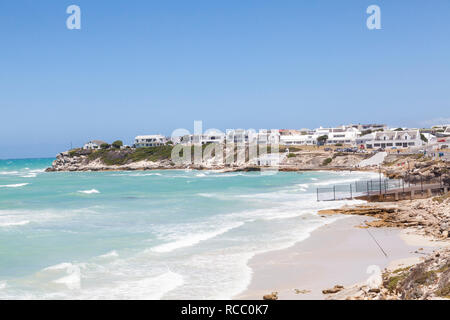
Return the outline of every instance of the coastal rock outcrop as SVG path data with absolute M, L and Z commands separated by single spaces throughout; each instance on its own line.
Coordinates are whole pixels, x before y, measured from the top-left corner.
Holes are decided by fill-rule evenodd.
M 269 294 L 263 296 L 263 300 L 270 300 L 275 301 L 273 300 L 278 300 L 278 292 L 271 292 L 273 293 Z
M 444 248 L 434 253 L 416 265 L 408 266 L 392 270 L 385 269 L 382 275 L 383 281 L 380 287 L 375 289 L 369 289 L 367 285 L 356 285 L 344 290 L 337 295 L 330 296 L 329 299 L 364 300 L 431 300 L 450 299 L 450 248 Z
M 377 219 L 373 221 L 366 221 L 365 224 L 370 227 L 389 227 L 408 228 L 415 233 L 442 239 L 447 239 L 450 231 L 450 192 L 443 195 L 431 198 L 412 201 L 406 200 L 393 203 L 371 203 L 363 205 L 350 206 L 346 206 L 339 209 L 323 210 L 317 212 L 321 215 L 337 214 L 354 215 L 366 215 Z

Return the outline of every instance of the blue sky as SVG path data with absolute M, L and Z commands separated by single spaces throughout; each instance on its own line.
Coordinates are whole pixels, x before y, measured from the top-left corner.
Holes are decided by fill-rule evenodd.
M 450 122 L 450 0 L 369 1 L 276 0 L 106 1 L 37 1 L 11 0 L 0 2 L 0 158 L 53 156 L 71 145 L 78 146 L 91 139 L 115 140 L 121 139 L 130 144 L 135 135 L 158 133 L 169 135 L 175 128 L 185 128 L 193 132 L 193 120 L 202 120 L 205 128 L 297 128 L 338 125 L 348 123 L 382 122 L 394 126 L 425 126 L 437 122 Z M 80 5 L 82 14 L 82 30 L 67 30 L 66 25 L 66 8 L 72 4 Z M 381 7 L 382 30 L 368 30 L 366 26 L 366 8 L 373 3 Z

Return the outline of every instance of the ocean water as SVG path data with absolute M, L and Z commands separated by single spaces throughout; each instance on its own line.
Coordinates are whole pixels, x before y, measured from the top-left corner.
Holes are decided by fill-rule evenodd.
M 252 271 L 246 264 L 255 254 L 288 247 L 309 237 L 312 231 L 323 225 L 335 221 L 336 217 L 322 218 L 317 215 L 319 209 L 336 207 L 352 201 L 316 202 L 316 188 L 327 184 L 344 183 L 376 177 L 374 173 L 320 172 L 263 174 L 259 173 L 222 173 L 211 171 L 153 171 L 45 173 L 44 169 L 51 165 L 52 159 L 25 159 L 21 160 L 0 160 L 0 299 L 229 299 L 245 290 L 251 280 Z

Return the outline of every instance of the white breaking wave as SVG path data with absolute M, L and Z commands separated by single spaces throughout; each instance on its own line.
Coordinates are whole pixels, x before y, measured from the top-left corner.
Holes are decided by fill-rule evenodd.
M 16 184 L 4 185 L 0 185 L 0 188 L 15 188 L 22 187 L 30 184 L 28 183 L 19 183 L 21 184 Z
M 114 296 L 116 297 L 128 299 L 153 300 L 158 300 L 164 297 L 164 295 L 180 286 L 184 284 L 183 276 L 177 273 L 171 271 L 167 271 L 159 276 L 141 279 L 134 281 L 128 281 L 120 283 L 114 290 Z
M 20 173 L 17 171 L 0 171 L 0 175 L 14 175 Z
M 71 263 L 66 262 L 62 263 L 48 267 L 42 270 L 46 271 L 63 270 L 73 267 L 73 264 Z
M 91 190 L 78 191 L 79 193 L 88 194 L 97 194 L 101 193 L 99 191 L 95 189 L 91 189 Z
M 11 222 L 0 222 L 0 227 L 19 226 L 24 225 L 25 225 L 31 222 L 27 220 L 23 220 L 25 221 Z
M 151 251 L 160 253 L 164 253 L 173 251 L 181 248 L 193 246 L 203 241 L 213 238 L 217 236 L 225 233 L 232 229 L 242 226 L 245 222 L 239 222 L 231 225 L 227 227 L 216 230 L 216 231 L 193 234 L 189 235 L 178 240 L 157 246 L 150 249 Z
M 81 287 L 81 269 L 86 267 L 86 263 L 74 264 L 67 262 L 62 263 L 45 268 L 43 271 L 50 272 L 55 272 L 58 274 L 64 270 L 67 275 L 52 281 L 53 283 L 65 285 L 68 289 L 73 290 L 79 290 Z
M 70 274 L 69 275 L 53 281 L 54 283 L 63 284 L 67 286 L 70 290 L 74 290 L 82 288 L 81 287 L 81 272 L 78 268 L 78 271 L 74 271 Z
M 5 289 L 7 286 L 7 282 L 5 281 L 0 281 L 0 290 Z
M 118 251 L 113 250 L 113 251 L 107 253 L 99 256 L 101 258 L 114 258 L 119 256 L 120 255 L 116 252 Z

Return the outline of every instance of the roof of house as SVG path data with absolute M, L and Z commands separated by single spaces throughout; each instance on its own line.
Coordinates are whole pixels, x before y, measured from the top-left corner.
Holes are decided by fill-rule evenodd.
M 386 137 L 386 140 L 403 140 L 405 136 L 406 135 L 407 135 L 413 140 L 417 139 L 419 132 L 418 130 L 407 130 L 401 131 L 389 130 L 387 131 L 383 131 L 375 132 L 375 139 L 378 140 L 384 140 L 383 137 Z
M 164 136 L 157 134 L 159 135 L 145 135 L 137 136 L 136 135 L 135 140 L 142 139 L 154 139 L 165 138 Z
M 108 144 L 104 141 L 100 140 L 92 140 L 87 143 L 87 144 L 91 143 L 93 144 L 97 144 L 95 145 L 101 146 L 103 144 Z

